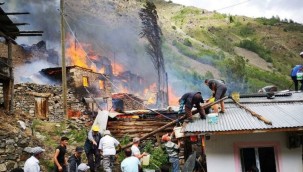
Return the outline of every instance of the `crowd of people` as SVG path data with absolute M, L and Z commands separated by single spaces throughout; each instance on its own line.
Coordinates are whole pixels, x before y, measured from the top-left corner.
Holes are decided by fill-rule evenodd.
M 55 152 L 53 157 L 54 167 L 53 172 L 87 172 L 88 170 L 91 172 L 96 171 L 100 171 L 102 167 L 104 172 L 110 172 L 114 171 L 114 163 L 116 159 L 116 148 L 121 149 L 119 141 L 114 138 L 111 134 L 109 130 L 104 131 L 103 135 L 98 131 L 100 131 L 98 126 L 93 126 L 89 132 L 86 140 L 84 146 L 77 146 L 71 156 L 67 157 L 67 149 L 69 138 L 65 137 L 61 137 L 59 145 L 56 147 Z M 121 172 L 137 172 L 142 171 L 142 158 L 148 155 L 148 153 L 144 152 L 141 154 L 139 147 L 140 142 L 140 138 L 134 137 L 132 147 L 124 149 L 125 159 L 121 162 L 120 166 Z M 172 172 L 179 172 L 180 169 L 179 164 L 179 156 L 178 156 L 180 145 L 180 141 L 176 144 L 171 141 L 173 134 L 166 134 L 162 136 L 162 141 L 165 142 L 164 146 L 169 157 L 169 161 L 172 165 Z M 18 168 L 11 171 L 15 172 L 41 172 L 39 161 L 43 156 L 45 149 L 39 147 L 35 147 L 31 149 L 31 157 L 27 159 L 24 165 L 24 168 Z M 83 164 L 81 156 L 84 151 L 87 157 L 88 162 Z

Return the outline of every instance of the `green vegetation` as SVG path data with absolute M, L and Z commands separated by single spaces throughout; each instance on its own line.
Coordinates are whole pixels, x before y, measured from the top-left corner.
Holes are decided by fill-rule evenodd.
M 243 40 L 237 45 L 240 47 L 247 49 L 256 53 L 262 58 L 266 61 L 269 62 L 273 62 L 272 58 L 271 57 L 271 52 L 264 47 L 258 44 L 256 40 L 251 40 L 245 39 L 247 40 Z
M 274 17 L 276 16 L 273 16 L 269 19 L 263 17 L 259 18 L 257 18 L 257 20 L 258 22 L 264 25 L 269 25 L 274 26 L 276 24 L 281 22 L 279 17 L 278 16 Z
M 150 162 L 148 166 L 143 166 L 143 168 L 159 170 L 161 167 L 163 165 L 167 163 L 168 156 L 164 149 L 163 149 L 160 147 L 154 147 L 154 145 L 151 141 L 147 141 L 143 150 L 144 152 L 148 152 L 150 155 Z
M 177 13 L 173 18 L 174 20 L 179 21 L 183 21 L 186 16 L 193 15 L 198 15 L 202 13 L 201 10 L 200 10 L 196 8 L 188 7 L 186 7 L 184 8 Z
M 251 36 L 255 34 L 255 28 L 253 26 L 252 27 L 250 23 L 247 23 L 247 25 L 242 25 L 238 28 L 239 30 L 239 35 L 243 37 L 247 37 Z
M 184 43 L 183 43 L 185 46 L 192 47 L 192 44 L 190 40 L 188 39 L 190 38 L 185 38 L 184 41 Z
M 246 70 L 247 77 L 249 78 L 249 82 L 248 83 L 249 85 L 252 90 L 250 91 L 254 91 L 268 85 L 268 83 L 275 85 L 279 88 L 282 89 L 288 89 L 292 82 L 285 76 L 278 73 L 266 71 L 261 70 L 254 67 L 247 67 Z

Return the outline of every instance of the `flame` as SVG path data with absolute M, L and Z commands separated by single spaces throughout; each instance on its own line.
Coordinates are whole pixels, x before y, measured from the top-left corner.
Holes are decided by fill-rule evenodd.
M 70 60 L 72 65 L 75 65 L 86 68 L 91 68 L 87 65 L 86 60 L 86 53 L 83 49 L 83 47 L 86 45 L 82 44 L 80 45 L 75 42 L 70 35 L 69 37 L 68 35 L 68 48 L 66 50 L 66 58 L 67 56 Z
M 179 102 L 179 96 L 177 96 L 171 86 L 169 84 L 168 89 L 168 93 L 169 101 L 169 105 L 178 105 L 179 104 L 178 100 Z
M 116 76 L 123 72 L 124 70 L 121 64 L 115 63 L 110 64 L 112 65 L 113 74 Z
M 147 101 L 146 103 L 147 105 L 151 104 L 155 104 L 156 103 L 156 99 L 157 85 L 156 83 L 152 83 L 151 85 L 144 89 L 144 96 Z

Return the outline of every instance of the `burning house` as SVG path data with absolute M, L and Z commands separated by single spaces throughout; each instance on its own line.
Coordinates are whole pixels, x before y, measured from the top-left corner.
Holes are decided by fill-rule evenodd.
M 132 110 L 141 109 L 145 109 L 143 104 L 143 100 L 131 94 L 123 93 L 112 94 L 113 109 L 118 112 L 123 111 Z
M 94 102 L 96 103 L 95 108 L 101 108 L 107 110 L 112 106 L 111 99 L 111 84 L 107 75 L 95 72 L 92 70 L 77 66 L 69 66 L 66 68 L 67 78 L 67 86 L 72 93 L 76 96 L 78 100 L 82 100 L 85 98 L 89 98 L 98 99 L 103 101 Z M 41 72 L 44 75 L 57 83 L 61 83 L 62 77 L 62 69 L 58 67 L 56 68 L 52 68 L 42 69 Z M 91 107 L 90 107 L 93 112 L 97 110 Z

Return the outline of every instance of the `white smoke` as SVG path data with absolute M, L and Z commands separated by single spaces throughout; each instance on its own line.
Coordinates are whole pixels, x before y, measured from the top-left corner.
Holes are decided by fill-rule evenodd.
M 45 61 L 39 60 L 41 61 L 37 61 L 30 63 L 28 63 L 14 69 L 14 73 L 15 81 L 16 84 L 21 83 L 27 83 L 46 84 L 52 85 L 57 83 L 48 79 L 44 76 L 39 73 L 42 69 L 53 67 L 54 67 L 54 65 Z

